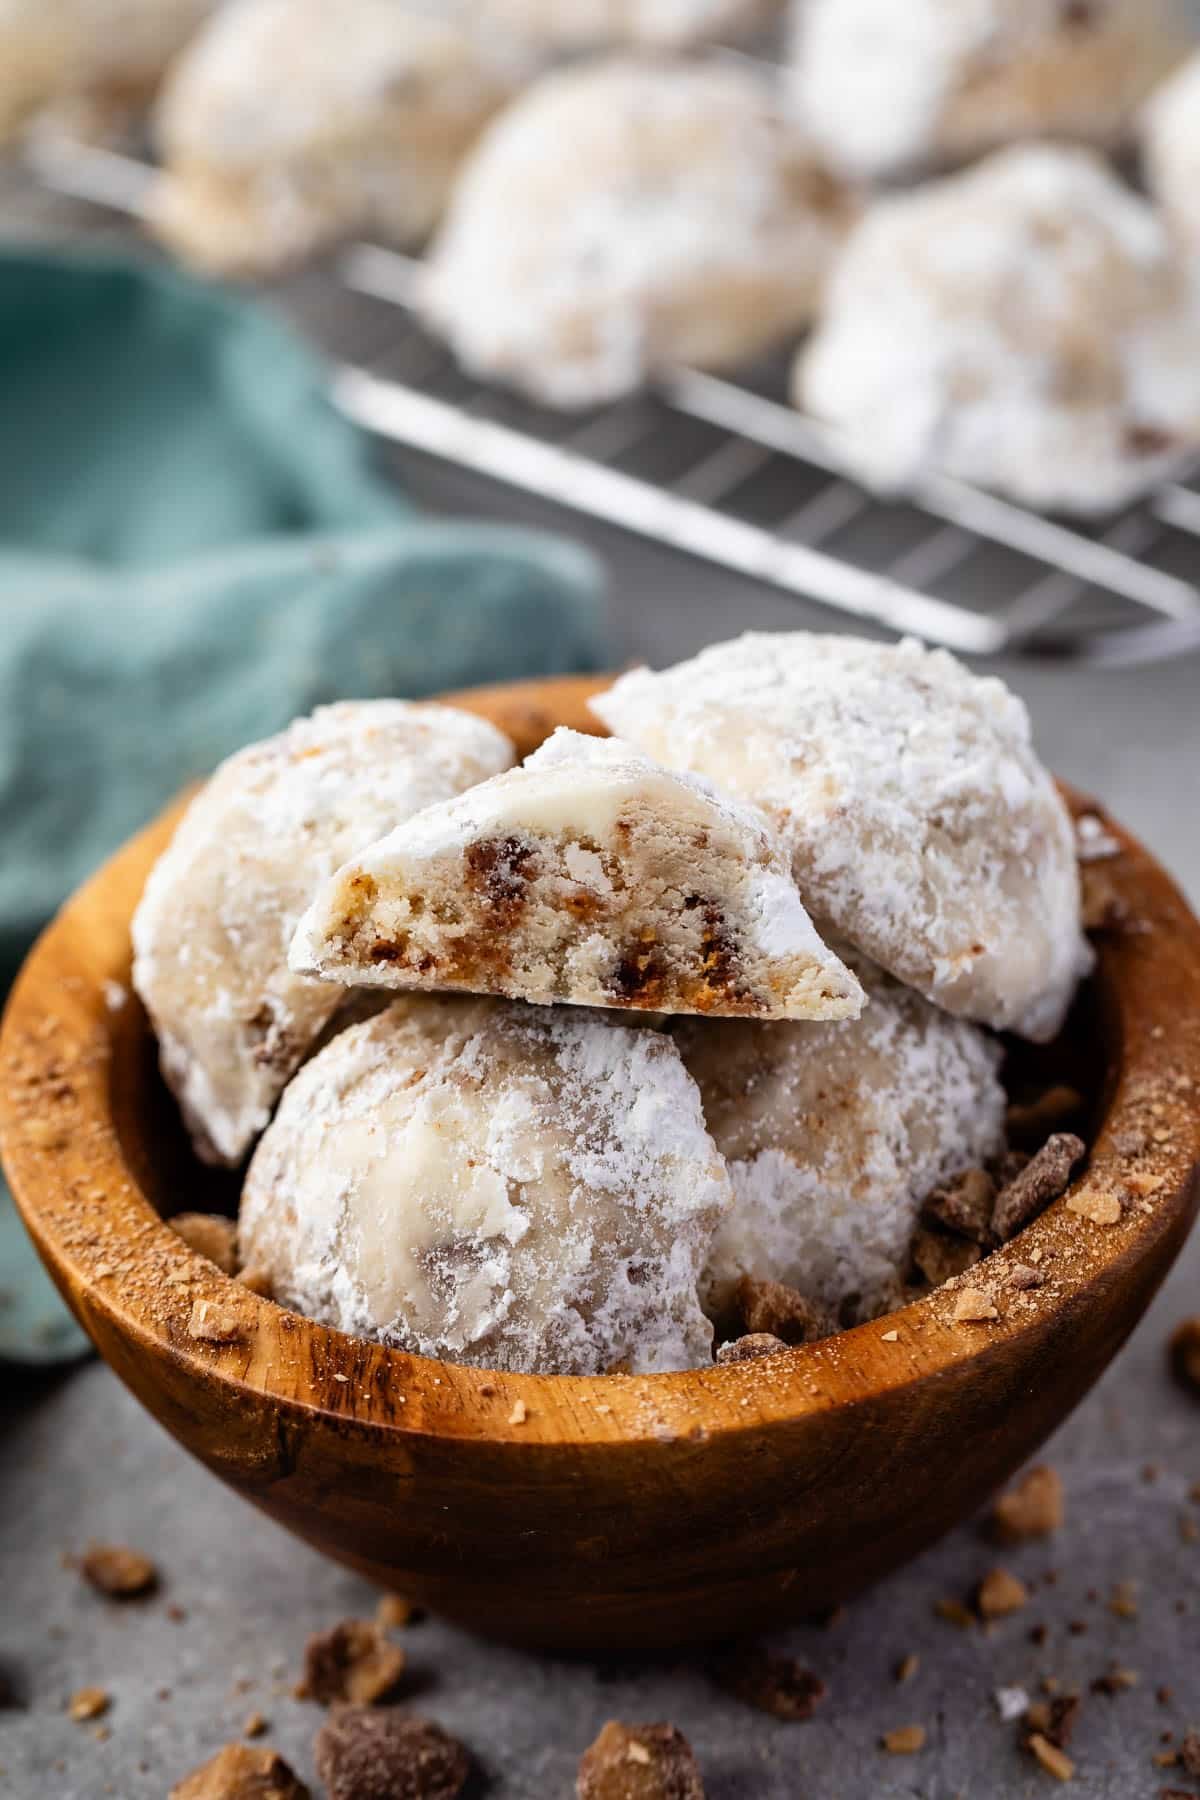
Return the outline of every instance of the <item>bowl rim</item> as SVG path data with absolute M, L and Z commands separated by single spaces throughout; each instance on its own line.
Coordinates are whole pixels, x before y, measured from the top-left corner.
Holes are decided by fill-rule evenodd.
M 1120 849 L 1096 864 L 1112 904 L 1111 927 L 1098 934 L 1096 982 L 1112 1046 L 1107 1099 L 1083 1169 L 1064 1195 L 985 1263 L 974 1283 L 993 1291 L 1000 1317 L 979 1323 L 954 1320 L 955 1286 L 935 1289 L 896 1312 L 826 1339 L 762 1359 L 667 1374 L 584 1376 L 514 1374 L 437 1361 L 346 1335 L 278 1307 L 221 1272 L 170 1229 L 146 1192 L 117 1123 L 121 1105 L 113 1070 L 149 1029 L 130 984 L 129 923 L 146 876 L 187 802 L 179 799 L 119 850 L 71 897 L 35 944 L 14 984 L 0 1029 L 0 1154 L 19 1210 L 44 1262 L 90 1336 L 170 1360 L 181 1376 L 219 1382 L 237 1395 L 400 1441 L 413 1434 L 493 1445 L 641 1446 L 771 1428 L 946 1375 L 979 1358 L 1013 1357 L 1022 1338 L 1033 1351 L 1051 1309 L 1085 1307 L 1090 1289 L 1122 1281 L 1173 1236 L 1163 1269 L 1181 1243 L 1200 1199 L 1200 924 L 1165 871 L 1100 805 L 1064 786 L 1071 811 L 1095 815 Z M 556 678 L 438 696 L 527 735 L 561 722 L 599 731 L 585 705 L 613 676 Z M 228 1342 L 196 1338 L 188 1325 L 198 1301 L 216 1301 L 231 1322 Z M 1120 1221 L 1102 1225 L 1077 1209 L 1118 1191 L 1127 1198 Z M 1023 1292 L 1004 1284 L 1031 1257 L 1050 1273 L 1045 1286 Z

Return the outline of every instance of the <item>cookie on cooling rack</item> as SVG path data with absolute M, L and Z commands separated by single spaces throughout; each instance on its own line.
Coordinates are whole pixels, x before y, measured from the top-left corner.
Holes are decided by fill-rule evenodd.
M 853 213 L 846 191 L 828 175 L 760 72 L 730 63 L 610 58 L 555 72 L 522 96 L 488 129 L 465 169 L 436 242 L 422 288 L 425 314 L 467 367 L 482 377 L 507 382 L 552 405 L 584 406 L 630 391 L 652 373 L 682 363 L 713 366 L 735 363 L 799 328 L 811 316 L 831 257 Z
M 524 764 L 448 802 L 432 805 L 346 864 L 318 894 L 297 932 L 291 955 L 292 969 L 350 984 L 486 992 L 537 1002 L 783 1018 L 838 1018 L 856 1014 L 863 1004 L 859 983 L 818 937 L 791 878 L 786 854 L 761 814 L 719 796 L 705 780 L 666 771 L 627 744 L 560 729 Z
M 1055 1035 L 1090 957 L 1081 928 L 1079 879 L 1071 819 L 1054 783 L 1034 752 L 1027 708 L 997 678 L 976 677 L 946 651 L 926 649 L 912 639 L 890 646 L 842 636 L 749 633 L 662 672 L 632 671 L 590 704 L 604 723 L 667 766 L 703 773 L 768 814 L 790 852 L 795 880 L 814 920 L 945 1010 L 1042 1041 Z
M 153 869 L 133 922 L 134 983 L 156 1031 L 164 1076 L 176 1094 L 200 1154 L 210 1161 L 237 1164 L 260 1132 L 290 1075 L 327 1025 L 342 997 L 337 989 L 291 974 L 286 963 L 289 940 L 317 884 L 350 855 L 419 807 L 473 785 L 512 763 L 514 752 L 509 740 L 485 722 L 451 708 L 385 700 L 325 706 L 276 737 L 244 749 L 224 763 L 189 807 L 170 845 Z
M 175 68 L 159 109 L 156 132 L 166 170 L 150 193 L 149 223 L 176 253 L 197 267 L 220 272 L 263 274 L 291 265 L 356 231 L 402 246 L 422 240 L 439 217 L 463 158 L 486 121 L 528 74 L 528 58 L 457 23 L 384 0 L 242 0 L 217 15 Z
M 1104 514 L 1138 498 L 1200 442 L 1200 299 L 1158 216 L 1091 152 L 1076 148 L 1031 145 L 1002 151 L 962 174 L 875 202 L 852 235 L 831 282 L 821 324 L 797 360 L 793 386 L 797 402 L 834 426 L 846 461 L 868 484 L 885 490 L 906 488 L 928 472 L 944 471 L 1042 509 Z
M 680 1021 L 673 1030 L 686 1065 L 701 1089 L 708 1128 L 729 1166 L 735 1202 L 720 1224 L 707 1262 L 703 1290 L 706 1307 L 716 1320 L 729 1315 L 741 1277 L 784 1282 L 830 1317 L 850 1323 L 885 1310 L 902 1283 L 921 1202 L 940 1183 L 1003 1148 L 1006 1096 L 997 1076 L 1000 1046 L 977 1026 L 952 1017 L 858 961 L 869 1002 L 858 1019 L 813 1024 Z
M 412 996 L 340 1036 L 292 1080 L 250 1166 L 241 1207 L 238 1239 L 245 1259 L 270 1278 L 275 1298 L 324 1323 L 426 1355 L 499 1369 L 566 1374 L 679 1369 L 708 1363 L 713 1333 L 697 1299 L 699 1275 L 716 1225 L 731 1201 L 728 1174 L 705 1128 L 698 1092 L 668 1035 L 579 1010 L 531 1009 L 499 1001 Z
M 1135 109 L 1157 81 L 1187 50 L 1177 0 L 903 0 L 794 0 L 790 79 L 799 109 L 833 165 L 859 177 L 878 177 L 919 166 L 968 158 L 1013 140 L 1043 135 L 1112 146 L 1130 134 Z

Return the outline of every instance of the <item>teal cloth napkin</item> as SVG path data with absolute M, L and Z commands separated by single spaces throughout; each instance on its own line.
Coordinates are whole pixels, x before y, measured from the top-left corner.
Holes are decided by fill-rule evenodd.
M 325 365 L 264 308 L 161 267 L 124 260 L 0 252 L 0 993 L 52 909 L 115 846 L 188 782 L 244 743 L 276 731 L 298 713 L 338 696 L 421 695 L 472 682 L 599 668 L 607 659 L 599 569 L 570 543 L 514 528 L 424 519 L 373 469 L 362 438 L 330 405 Z M 0 1355 L 50 1361 L 82 1348 L 0 1191 Z

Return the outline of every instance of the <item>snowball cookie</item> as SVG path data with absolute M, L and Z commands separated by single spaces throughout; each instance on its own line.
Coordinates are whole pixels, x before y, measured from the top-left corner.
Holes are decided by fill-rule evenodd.
M 912 639 L 891 646 L 848 637 L 796 633 L 747 634 L 661 673 L 634 670 L 590 704 L 604 723 L 667 765 L 714 776 L 728 790 L 764 808 L 790 849 L 794 876 L 814 919 L 948 1011 L 1041 1040 L 1054 1036 L 1090 958 L 1081 930 L 1079 881 L 1071 820 L 1051 778 L 1034 753 L 1027 709 L 998 679 L 976 677 L 944 650 L 929 651 Z
M 294 976 L 287 967 L 287 945 L 314 890 L 345 858 L 409 813 L 491 775 L 515 760 L 510 740 L 485 722 L 451 708 L 384 700 L 324 706 L 277 737 L 252 745 L 224 763 L 193 802 L 150 877 L 133 922 L 133 980 L 157 1034 L 164 1076 L 178 1098 L 198 1151 L 206 1160 L 236 1164 L 262 1129 L 286 1081 L 332 1016 L 342 996 L 337 989 Z
M 626 392 L 665 365 L 735 363 L 809 319 L 830 257 L 849 219 L 849 202 L 816 161 L 797 127 L 781 114 L 765 77 L 748 65 L 608 59 L 562 69 L 535 85 L 490 127 L 464 171 L 435 244 L 423 288 L 424 311 L 470 370 L 515 384 L 551 405 L 587 405 Z
M 903 1273 L 921 1202 L 938 1183 L 1002 1149 L 1006 1096 L 998 1079 L 999 1047 L 977 1027 L 937 1010 L 915 993 L 863 969 L 869 1002 L 859 1019 L 834 1022 L 746 1024 L 740 1021 L 682 1021 L 673 1029 L 685 1062 L 700 1087 L 709 1129 L 729 1165 L 735 1204 L 719 1226 L 705 1274 L 704 1301 L 715 1318 L 727 1310 L 742 1275 L 781 1280 L 847 1322 L 884 1310 Z
M 1191 254 L 1200 251 L 1200 52 L 1188 60 L 1152 97 L 1142 121 L 1143 166 L 1150 189 L 1167 217 L 1168 223 Z
M 54 102 L 84 100 L 118 116 L 149 98 L 164 69 L 215 4 L 215 0 L 0 0 L 0 141 L 14 134 L 35 112 Z
M 1200 440 L 1200 302 L 1155 213 L 1088 151 L 1035 145 L 1001 152 L 962 175 L 876 202 L 853 235 L 831 282 L 823 321 L 796 363 L 795 400 L 834 426 L 849 465 L 871 486 L 906 487 L 934 469 L 1001 491 L 1030 506 L 1086 513 L 1114 510 L 1146 491 Z
M 174 70 L 159 110 L 157 133 L 167 170 L 150 194 L 150 223 L 190 263 L 216 271 L 265 273 L 299 260 L 352 232 L 370 232 L 404 245 L 424 237 L 441 212 L 461 160 L 488 117 L 515 90 L 524 60 L 472 36 L 453 22 L 411 12 L 393 0 L 236 0 L 214 19 Z
M 668 1035 L 611 1022 L 609 1015 L 519 1007 L 491 1000 L 413 996 L 341 1035 L 294 1078 L 249 1167 L 238 1236 L 245 1260 L 270 1274 L 275 1298 L 322 1322 L 429 1356 L 507 1370 L 569 1374 L 680 1369 L 709 1361 L 712 1332 L 698 1302 L 698 1280 L 717 1222 L 732 1201 L 728 1175 L 704 1125 L 699 1095 Z
M 532 42 L 568 49 L 620 44 L 636 46 L 680 48 L 739 36 L 768 22 L 782 10 L 782 0 L 564 0 L 469 0 L 469 8 L 483 24 L 509 30 Z
M 347 863 L 318 894 L 297 931 L 290 957 L 293 969 L 350 983 L 495 993 L 535 1002 L 795 1018 L 844 1018 L 862 1009 L 860 984 L 816 934 L 792 880 L 786 853 L 760 813 L 721 798 L 708 781 L 664 770 L 629 745 L 560 729 L 522 765 L 449 802 L 432 805 Z
M 1111 145 L 1125 137 L 1137 105 L 1184 51 L 1186 40 L 1175 0 L 903 0 L 794 0 L 791 83 L 798 107 L 816 141 L 835 166 L 859 177 L 880 177 L 926 163 L 968 158 L 1015 139 L 1044 135 Z

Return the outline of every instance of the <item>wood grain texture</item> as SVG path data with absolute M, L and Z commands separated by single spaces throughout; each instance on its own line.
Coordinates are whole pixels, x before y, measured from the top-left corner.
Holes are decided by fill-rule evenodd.
M 124 848 L 70 902 L 33 951 L 11 997 L 0 1041 L 0 1152 L 30 1232 L 69 1304 L 113 1368 L 151 1412 L 212 1470 L 289 1528 L 360 1571 L 482 1631 L 529 1645 L 581 1649 L 673 1646 L 783 1623 L 838 1601 L 912 1555 L 975 1507 L 1030 1454 L 1087 1390 L 1133 1327 L 1185 1238 L 1200 1194 L 1200 927 L 1162 869 L 1112 822 L 1122 853 L 1088 872 L 1110 905 L 1084 1021 L 1096 1067 L 1090 1162 L 1069 1194 L 987 1265 L 1002 1316 L 988 1324 L 955 1324 L 952 1296 L 939 1291 L 890 1318 L 770 1359 L 663 1377 L 525 1378 L 439 1364 L 343 1336 L 258 1299 L 189 1249 L 161 1221 L 162 1213 L 232 1205 L 230 1180 L 195 1165 L 157 1075 L 147 1022 L 128 989 L 130 919 L 148 870 L 172 833 L 177 807 Z M 556 722 L 589 729 L 585 700 L 603 681 L 562 680 L 455 696 L 532 748 Z M 1067 1205 L 1132 1179 L 1138 1190 L 1116 1226 L 1097 1225 Z M 210 1344 L 188 1334 L 197 1299 L 229 1307 L 234 1339 Z M 1022 1295 L 1003 1288 L 1004 1272 L 1037 1248 L 1049 1278 L 1044 1288 Z

